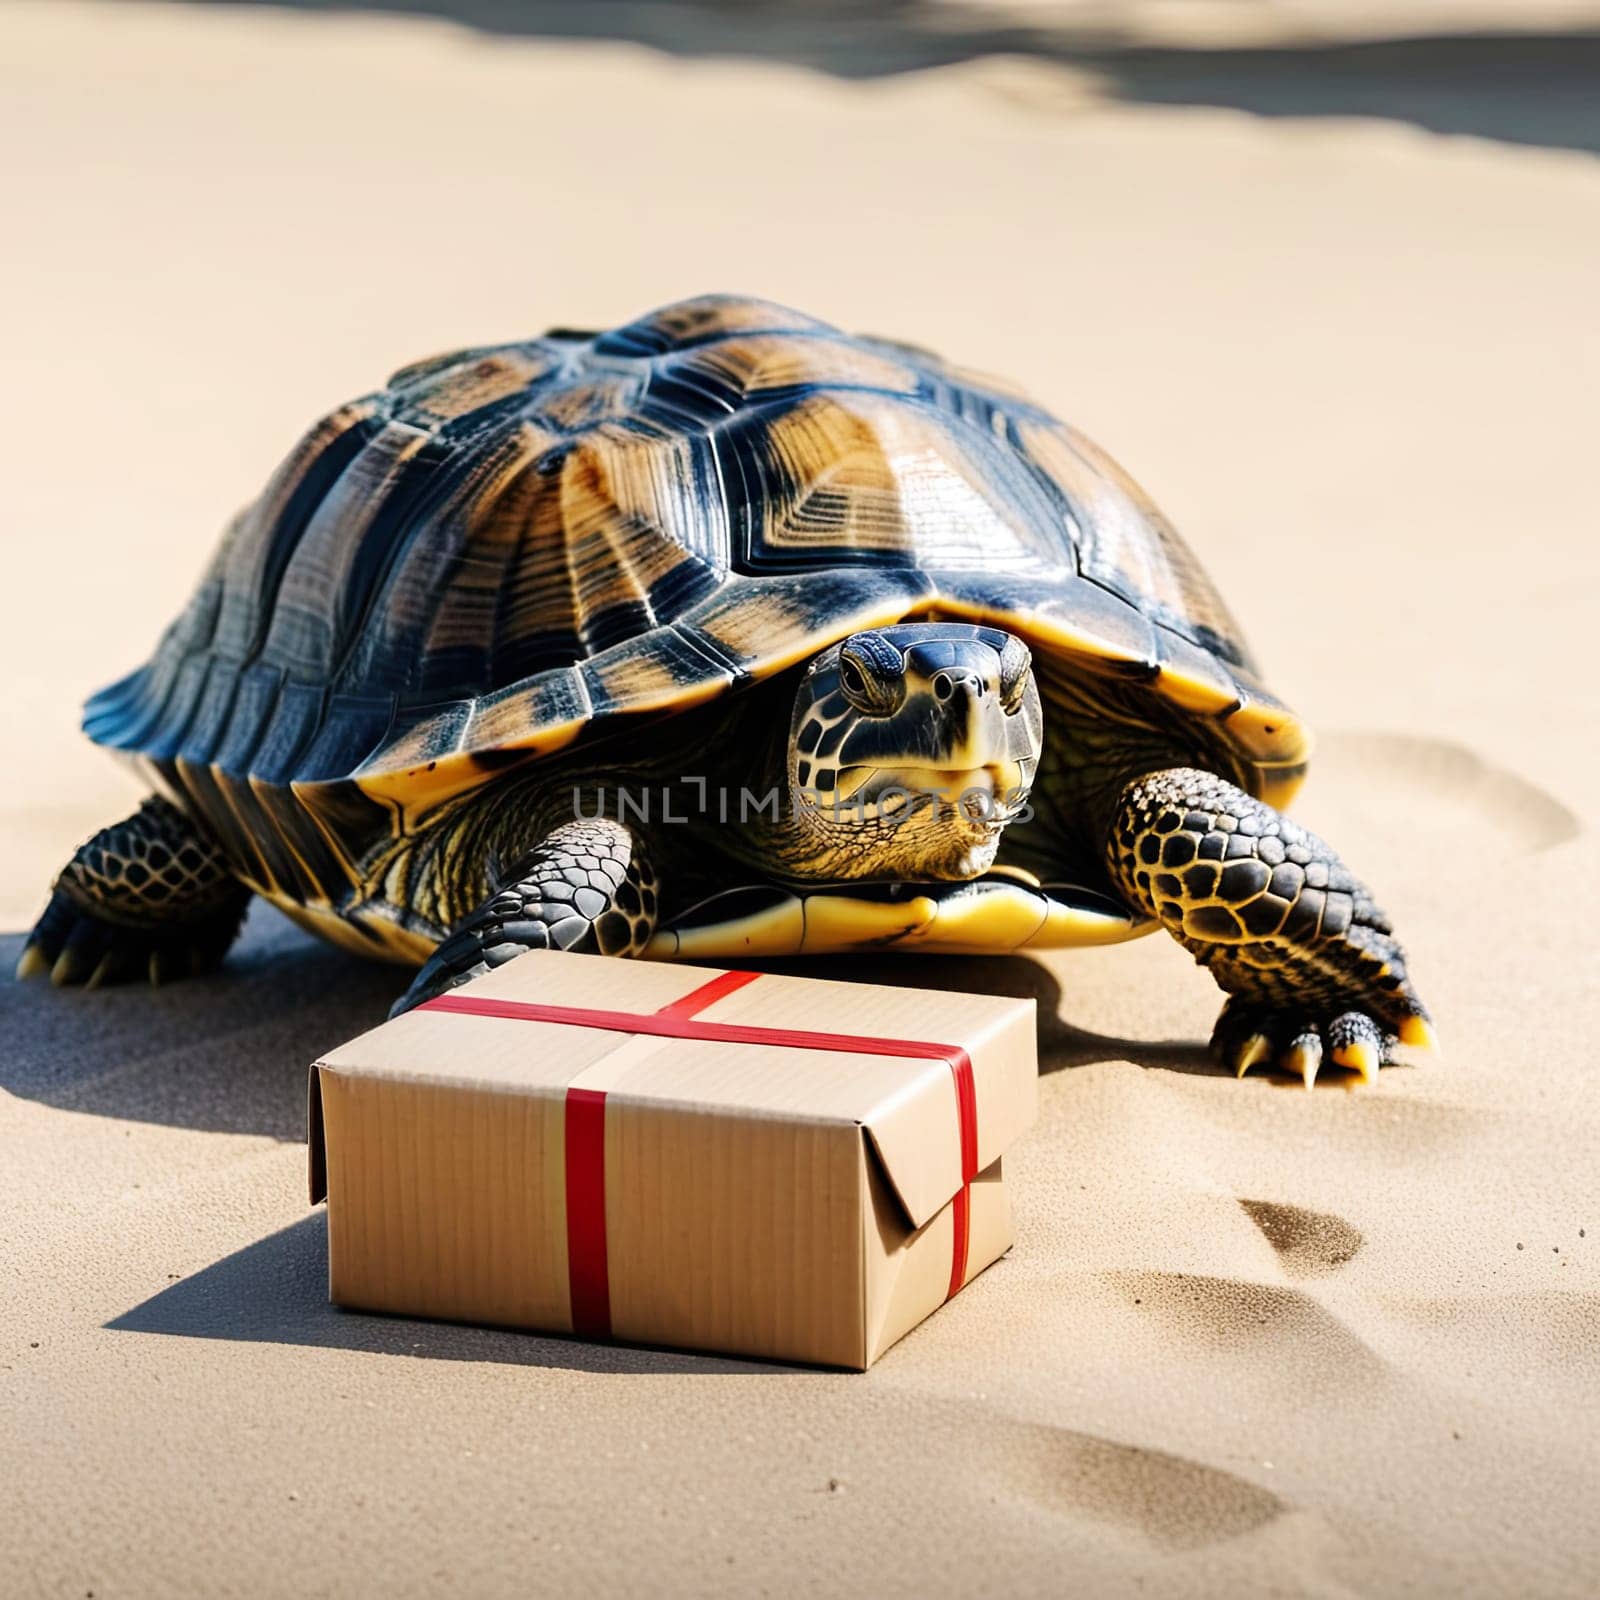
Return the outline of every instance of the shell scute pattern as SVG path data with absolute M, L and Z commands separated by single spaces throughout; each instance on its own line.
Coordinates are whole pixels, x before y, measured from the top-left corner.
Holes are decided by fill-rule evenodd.
M 1150 497 L 1110 456 L 1072 426 L 1049 418 L 1019 421 L 1014 432 L 1022 451 L 1059 492 L 1062 509 L 1077 524 L 1080 573 L 1145 612 L 1164 627 L 1234 666 L 1249 668 L 1249 656 L 1239 628 L 1192 551 Z
M 618 329 L 596 335 L 576 336 L 592 338 L 594 351 L 601 356 L 651 357 L 692 347 L 703 341 L 747 333 L 816 333 L 838 337 L 837 329 L 805 313 L 751 297 L 707 293 L 660 308 Z
M 289 784 L 305 800 L 353 784 L 379 804 L 421 808 L 471 783 L 487 763 L 566 746 L 592 721 L 695 703 L 798 662 L 850 632 L 926 610 L 1006 627 L 1097 670 L 1140 679 L 1261 765 L 1290 764 L 1304 752 L 1299 725 L 1258 688 L 1234 623 L 1186 546 L 1116 463 L 1034 403 L 905 344 L 848 337 L 814 318 L 757 300 L 706 295 L 600 335 L 570 331 L 433 358 L 399 370 L 386 390 L 337 409 L 308 433 L 229 533 L 194 597 L 146 666 L 90 701 L 85 726 L 97 740 L 145 759 L 173 785 L 206 783 L 244 811 Z
M 1070 574 L 1072 555 L 1045 500 L 1010 453 L 986 448 L 988 441 L 928 405 L 873 391 L 808 390 L 787 403 L 744 412 L 718 430 L 719 451 L 739 472 L 734 528 L 740 567 L 753 573 L 860 564 Z

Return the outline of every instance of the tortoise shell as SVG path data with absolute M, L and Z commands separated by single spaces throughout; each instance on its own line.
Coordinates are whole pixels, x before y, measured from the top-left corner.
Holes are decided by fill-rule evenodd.
M 1233 752 L 1258 793 L 1281 802 L 1298 780 L 1308 745 L 1302 725 L 1263 689 L 1240 631 L 1194 556 L 1137 485 L 1085 437 L 1015 391 L 904 345 L 846 335 L 816 319 L 755 299 L 713 295 L 668 306 L 610 333 L 552 332 L 531 341 L 467 350 L 402 368 L 382 391 L 342 407 L 313 427 L 229 531 L 197 591 L 146 665 L 88 702 L 84 726 L 94 740 L 135 756 L 211 814 L 206 795 L 332 797 L 355 790 L 394 813 L 413 817 L 514 759 L 703 702 L 801 661 L 855 630 L 927 614 L 992 623 L 1090 671 L 1131 679 L 1207 725 L 1208 738 Z

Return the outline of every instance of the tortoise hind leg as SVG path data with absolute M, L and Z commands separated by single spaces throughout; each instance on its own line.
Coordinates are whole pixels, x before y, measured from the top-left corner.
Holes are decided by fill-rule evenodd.
M 57 878 L 49 904 L 32 931 L 16 968 L 19 979 L 49 973 L 54 984 L 87 986 L 146 977 L 154 983 L 209 970 L 222 960 L 240 929 L 250 892 L 233 877 L 221 848 L 172 803 L 153 796 L 130 817 L 99 832 L 79 848 Z
M 531 949 L 553 949 L 620 956 L 642 955 L 654 930 L 657 908 L 656 877 L 635 836 L 623 824 L 603 818 L 568 822 L 554 829 L 504 876 L 499 887 L 440 944 L 390 1014 L 395 1017 Z

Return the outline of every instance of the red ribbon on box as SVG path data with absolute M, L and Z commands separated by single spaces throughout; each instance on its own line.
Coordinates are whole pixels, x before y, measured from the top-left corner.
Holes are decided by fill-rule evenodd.
M 950 1067 L 956 1093 L 962 1181 L 952 1205 L 954 1235 L 948 1299 L 962 1287 L 966 1275 L 970 1226 L 970 1187 L 977 1174 L 977 1107 L 972 1061 L 963 1046 L 935 1042 L 723 1023 L 699 1018 L 698 1014 L 718 1000 L 758 979 L 759 973 L 727 971 L 653 1013 L 640 1013 L 522 1002 L 450 993 L 426 1002 L 418 1009 L 562 1024 L 639 1035 L 941 1060 Z M 564 1111 L 569 1282 L 574 1333 L 588 1337 L 610 1337 L 611 1321 L 606 1239 L 605 1092 L 569 1087 Z

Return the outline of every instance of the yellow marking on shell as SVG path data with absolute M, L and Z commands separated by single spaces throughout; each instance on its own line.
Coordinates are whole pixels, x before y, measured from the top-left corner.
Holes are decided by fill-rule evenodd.
M 320 903 L 302 903 L 278 896 L 268 896 L 272 903 L 305 930 L 359 955 L 411 966 L 422 965 L 436 946 L 431 938 L 404 930 L 382 918 L 361 916 L 361 927 L 370 929 L 376 938 L 369 938 L 331 907 Z
M 1019 866 L 1008 864 L 996 864 L 989 869 L 989 876 L 1006 878 L 1032 888 L 1039 888 L 1042 880 L 1034 873 Z
M 1272 700 L 1253 698 L 1222 721 L 1228 737 L 1261 768 L 1278 768 L 1303 764 L 1309 760 L 1312 747 L 1311 731 L 1287 708 Z
M 363 794 L 401 820 L 401 827 L 412 826 L 429 811 L 483 785 L 485 777 L 482 767 L 468 756 L 450 755 L 420 766 L 402 767 L 370 773 L 358 773 L 353 780 Z
M 356 775 L 359 781 L 365 773 L 387 773 L 405 771 L 421 780 L 424 774 L 432 777 L 432 770 L 448 759 L 460 759 L 454 748 L 457 738 L 452 734 L 446 734 L 447 718 L 442 715 L 416 724 L 373 755 Z M 441 756 L 440 746 L 446 747 Z
M 538 719 L 542 712 L 526 684 L 512 686 L 478 702 L 462 740 L 462 750 L 472 752 L 522 751 L 546 755 L 571 743 L 590 719 L 587 698 L 577 673 L 570 670 L 576 704 L 582 709 L 543 723 Z M 551 702 L 567 705 L 552 684 L 548 691 Z
M 1052 901 L 1045 922 L 1024 947 L 1031 950 L 1045 949 L 1096 947 L 1123 943 L 1145 936 L 1160 925 L 1155 920 L 1120 916 L 1098 912 L 1059 901 Z
M 813 613 L 779 592 L 739 588 L 731 592 L 731 601 L 711 615 L 694 617 L 695 628 L 721 645 L 757 678 L 772 676 L 817 654 L 825 645 L 815 628 Z M 825 639 L 841 639 L 853 632 L 895 624 L 923 602 L 900 595 L 876 598 L 852 612 L 828 618 Z
M 686 710 L 715 698 L 729 687 L 731 675 L 705 663 L 705 674 L 702 678 L 686 683 L 676 675 L 669 660 L 655 658 L 645 648 L 634 648 L 602 664 L 597 660 L 589 663 L 588 669 L 612 704 L 611 709 L 634 713 L 666 708 Z
M 937 915 L 936 901 L 922 895 L 903 902 L 890 903 L 855 898 L 845 894 L 826 892 L 807 896 L 805 903 L 805 929 L 801 950 L 808 954 L 837 953 L 898 943 L 927 927 Z
M 1020 885 L 1000 884 L 985 889 L 981 894 L 958 897 L 937 902 L 937 915 L 931 923 L 907 938 L 906 944 L 954 953 L 1005 953 L 1027 945 L 1040 930 L 1047 919 L 1047 903 L 1041 895 Z
M 244 837 L 251 839 L 255 824 L 247 820 L 240 811 L 233 788 L 234 778 L 212 763 L 209 768 L 211 780 Z M 254 864 L 259 866 L 267 875 L 267 880 L 275 891 L 280 888 L 272 874 L 264 851 L 257 847 L 254 851 Z M 252 779 L 244 779 L 258 795 L 264 787 Z M 180 757 L 176 763 L 181 774 L 189 769 L 187 764 Z
M 1253 765 L 1251 792 L 1276 809 L 1286 809 L 1303 784 L 1313 743 L 1310 731 L 1290 710 L 1274 702 L 1252 700 L 1220 724 L 1231 741 L 1239 745 Z M 929 609 L 932 613 L 993 626 L 1018 635 L 1030 644 L 1071 656 L 1092 667 L 1102 662 L 1138 662 L 1144 658 L 1054 616 L 1033 612 L 1011 612 L 941 597 Z M 1181 684 L 1196 700 L 1209 699 L 1211 704 L 1187 706 L 1177 694 L 1168 695 L 1179 707 L 1213 714 L 1232 701 L 1221 701 L 1211 686 L 1164 663 L 1157 681 L 1159 693 Z
M 699 928 L 657 931 L 642 952 L 646 959 L 719 960 L 790 955 L 800 953 L 806 929 L 806 917 L 800 899 L 792 897 L 779 904 L 755 914 Z
M 305 815 L 310 819 L 352 886 L 360 886 L 359 864 L 351 857 L 339 832 L 329 823 L 317 801 L 318 784 L 304 781 L 291 781 L 290 788 Z M 309 881 L 317 882 L 317 875 L 305 857 L 294 848 L 293 841 L 285 837 L 284 842 L 308 877 Z
M 413 403 L 426 414 L 445 421 L 467 414 L 516 393 L 553 369 L 556 358 L 547 355 L 541 359 L 516 351 L 499 351 L 467 365 L 447 369 L 433 386 L 425 390 Z
M 678 680 L 667 663 L 639 649 L 602 665 L 596 662 L 589 664 L 589 673 L 603 688 L 610 699 L 624 701 L 654 697 L 678 689 Z
M 1055 649 L 1093 665 L 1104 662 L 1141 663 L 1146 658 L 1076 626 L 1058 616 L 1032 611 L 1010 611 L 959 600 L 942 595 L 927 608 L 932 612 L 952 619 L 992 626 L 1017 635 L 1029 643 Z
M 1167 663 L 1163 663 L 1159 674 L 1159 688 L 1166 698 L 1181 708 L 1202 715 L 1214 715 L 1230 706 L 1236 697 L 1228 690 Z
M 367 797 L 395 813 L 407 830 L 415 827 L 419 819 L 446 802 L 480 788 L 489 781 L 490 774 L 472 753 L 452 753 L 427 763 L 357 773 L 353 780 Z M 584 724 L 579 720 L 557 729 L 542 731 L 539 739 L 514 746 L 530 758 L 551 754 L 574 741 Z

